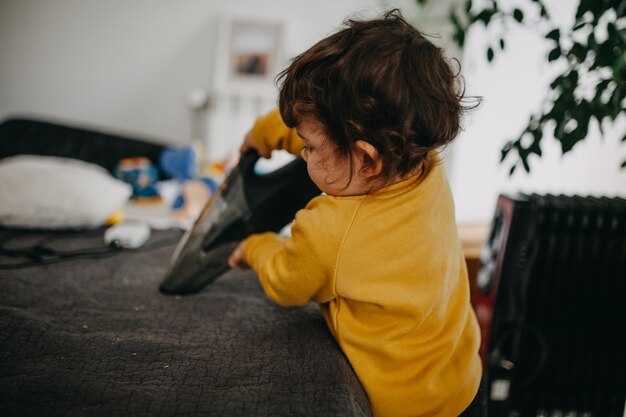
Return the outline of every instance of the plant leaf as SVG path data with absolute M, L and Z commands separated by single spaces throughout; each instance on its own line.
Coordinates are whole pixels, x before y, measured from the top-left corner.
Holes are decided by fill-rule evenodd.
M 492 17 L 495 13 L 494 11 L 485 9 L 486 10 L 483 10 L 474 17 L 474 21 L 482 21 L 485 25 L 486 26 L 488 25 Z
M 449 14 L 448 20 L 453 24 L 454 30 L 453 40 L 462 48 L 464 44 L 465 38 L 465 32 L 466 28 L 462 25 L 454 9 L 452 9 Z
M 585 13 L 588 9 L 588 6 L 583 3 L 585 3 L 584 1 L 580 1 L 576 12 L 575 17 L 577 19 L 582 18 Z
M 545 37 L 546 39 L 550 39 L 555 41 L 555 42 L 559 43 L 560 39 L 560 29 L 557 28 L 550 31 Z
M 578 62 L 583 62 L 585 59 L 587 55 L 587 49 L 580 44 L 581 43 L 575 42 L 571 49 L 569 53 L 575 57 Z
M 591 32 L 587 40 L 588 48 L 591 50 L 596 50 L 598 46 L 596 41 L 594 32 Z
M 621 106 L 620 88 L 616 88 L 613 92 L 613 94 L 609 103 L 606 103 L 612 105 L 609 115 L 613 121 L 614 120 L 615 120 L 619 114 L 621 112 L 624 110 Z
M 566 78 L 562 75 L 559 75 L 554 79 L 550 85 L 550 86 L 552 90 L 556 90 L 563 82 L 563 80 Z
M 560 58 L 562 53 L 561 48 L 557 46 L 557 47 L 551 50 L 548 56 L 548 61 L 551 62 L 556 60 Z
M 501 152 L 501 157 L 500 162 L 503 162 L 506 157 L 512 149 L 514 144 L 513 145 L 513 141 L 509 141 L 502 147 Z

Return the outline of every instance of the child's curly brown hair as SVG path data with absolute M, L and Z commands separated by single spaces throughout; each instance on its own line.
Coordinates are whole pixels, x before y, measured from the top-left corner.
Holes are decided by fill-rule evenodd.
M 305 116 L 320 122 L 342 156 L 350 158 L 356 140 L 364 140 L 376 148 L 383 163 L 383 171 L 371 178 L 385 185 L 397 178 L 403 178 L 418 173 L 424 177 L 433 164 L 432 151 L 452 141 L 459 131 L 462 113 L 478 105 L 478 98 L 473 105 L 464 105 L 465 93 L 459 71 L 453 71 L 441 48 L 437 47 L 415 28 L 406 22 L 399 11 L 395 9 L 386 13 L 379 19 L 362 21 L 349 19 L 344 22 L 345 28 L 325 38 L 294 59 L 289 67 L 276 77 L 280 84 L 279 105 L 283 120 L 290 127 L 296 127 Z

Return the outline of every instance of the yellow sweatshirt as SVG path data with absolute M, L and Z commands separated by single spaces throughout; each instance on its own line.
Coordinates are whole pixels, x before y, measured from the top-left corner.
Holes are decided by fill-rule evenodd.
M 465 262 L 456 229 L 452 198 L 443 167 L 437 164 L 421 183 L 415 177 L 389 186 L 373 194 L 347 197 L 318 196 L 297 214 L 291 237 L 283 238 L 271 233 L 250 236 L 244 243 L 244 257 L 256 272 L 267 295 L 281 305 L 302 305 L 311 300 L 319 303 L 327 325 L 348 359 L 367 393 L 376 416 L 457 416 L 469 405 L 478 390 L 482 372 L 479 356 L 479 328 L 469 300 L 469 286 Z M 254 125 L 253 136 L 272 148 L 292 146 L 298 136 L 285 126 L 278 127 L 274 118 L 271 131 L 262 129 L 265 122 L 280 115 L 274 112 Z

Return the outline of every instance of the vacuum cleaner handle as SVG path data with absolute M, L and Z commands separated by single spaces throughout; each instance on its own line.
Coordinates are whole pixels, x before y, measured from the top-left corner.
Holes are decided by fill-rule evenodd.
M 280 167 L 273 171 L 265 174 L 257 174 L 254 170 L 254 164 L 259 158 L 255 151 L 256 156 L 248 153 L 242 155 L 241 172 L 244 184 L 244 194 L 247 204 L 250 209 L 255 224 L 259 229 L 269 231 L 278 231 L 293 219 L 297 211 L 305 207 L 310 200 L 321 193 L 308 175 L 306 162 L 301 158 L 297 158 L 285 165 Z
M 254 171 L 255 163 L 260 159 L 260 155 L 255 149 L 251 149 L 240 155 L 240 158 L 236 168 L 240 171 L 241 176 L 244 178 L 249 178 L 250 176 L 257 175 Z

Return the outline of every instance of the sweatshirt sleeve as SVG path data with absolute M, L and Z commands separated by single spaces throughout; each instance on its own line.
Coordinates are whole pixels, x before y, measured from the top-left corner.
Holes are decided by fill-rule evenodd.
M 278 304 L 286 306 L 303 305 L 312 300 L 322 304 L 336 298 L 335 281 L 335 270 L 341 244 L 346 227 L 337 221 L 343 216 L 333 216 L 332 202 L 325 201 L 332 197 L 323 196 L 313 199 L 305 209 L 299 211 L 290 237 L 284 238 L 272 233 L 253 235 L 246 239 L 243 246 L 244 258 L 257 273 L 262 286 L 267 295 Z
M 278 150 L 283 149 L 296 156 L 300 156 L 303 146 L 302 140 L 297 134 L 295 128 L 290 128 L 285 125 L 278 109 L 274 109 L 266 115 L 259 118 L 255 123 L 251 131 L 252 136 L 259 149 L 261 154 L 268 154 L 273 150 Z

